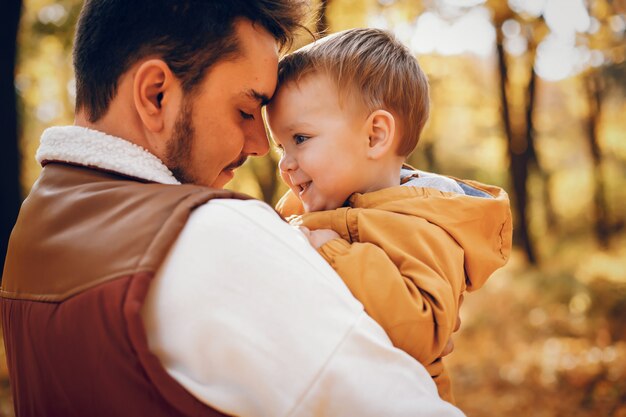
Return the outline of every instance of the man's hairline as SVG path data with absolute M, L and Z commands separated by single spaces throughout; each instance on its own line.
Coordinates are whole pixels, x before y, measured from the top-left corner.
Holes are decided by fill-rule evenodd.
M 261 23 L 248 18 L 244 16 L 239 16 L 232 21 L 231 26 L 231 31 L 227 37 L 232 41 L 234 46 L 233 50 L 225 54 L 215 61 L 209 66 L 203 69 L 203 73 L 198 82 L 193 85 L 189 91 L 184 92 L 185 99 L 194 101 L 200 91 L 200 87 L 206 80 L 213 69 L 219 64 L 227 61 L 236 62 L 244 56 L 241 46 L 240 38 L 237 32 L 236 26 L 238 22 L 248 21 L 255 28 L 259 28 L 266 31 L 274 40 L 277 46 L 280 47 L 279 39 L 273 35 L 271 31 Z M 132 71 L 141 62 L 153 59 L 157 59 L 162 61 L 172 73 L 177 81 L 181 82 L 182 78 L 178 77 L 164 58 L 162 54 L 153 53 L 144 55 L 139 52 L 138 57 L 131 62 L 127 63 L 128 69 L 119 75 L 116 81 L 114 89 L 114 93 L 102 115 L 97 120 L 89 120 L 92 122 L 96 122 L 104 117 L 109 110 L 112 103 L 119 94 L 119 86 L 122 79 Z M 259 101 L 263 107 L 268 104 L 271 98 L 265 94 L 258 92 L 251 88 L 246 94 L 252 92 L 255 99 L 259 98 Z M 76 116 L 80 111 L 88 115 L 92 111 L 84 104 L 80 108 L 76 107 L 74 112 Z M 275 90 L 272 95 L 277 91 Z

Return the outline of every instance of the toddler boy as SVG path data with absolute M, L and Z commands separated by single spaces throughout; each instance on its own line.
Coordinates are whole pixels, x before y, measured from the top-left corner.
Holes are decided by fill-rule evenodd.
M 405 157 L 415 148 L 429 113 L 428 81 L 413 55 L 389 33 L 375 29 L 354 29 L 332 35 L 288 55 L 279 63 L 279 86 L 267 109 L 267 120 L 273 139 L 282 152 L 278 169 L 291 190 L 279 202 L 277 210 L 294 224 L 302 225 L 311 243 L 339 274 L 355 297 L 361 301 L 369 315 L 381 325 L 395 345 L 424 364 L 437 384 L 441 397 L 453 402 L 450 384 L 441 361 L 442 352 L 454 330 L 461 293 L 481 287 L 492 272 L 506 263 L 511 247 L 511 223 L 508 197 L 504 191 L 495 187 L 418 171 L 404 165 Z

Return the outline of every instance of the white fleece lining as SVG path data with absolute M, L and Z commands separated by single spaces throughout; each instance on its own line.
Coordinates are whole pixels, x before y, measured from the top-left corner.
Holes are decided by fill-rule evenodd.
M 40 145 L 36 154 L 36 159 L 40 164 L 44 161 L 50 162 L 54 161 L 65 162 L 104 169 L 133 177 L 165 184 L 180 184 L 167 167 L 155 156 L 141 147 L 126 140 L 106 134 L 102 132 L 78 126 L 64 126 L 62 127 L 52 127 L 45 130 L 42 135 Z

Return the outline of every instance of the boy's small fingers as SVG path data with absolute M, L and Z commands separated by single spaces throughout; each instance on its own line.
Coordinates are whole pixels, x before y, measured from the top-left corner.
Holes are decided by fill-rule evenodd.
M 453 331 L 455 332 L 459 330 L 461 326 L 461 321 L 460 314 L 461 313 L 457 314 L 457 317 L 454 330 Z M 460 313 L 460 309 L 462 304 L 464 300 L 464 294 L 461 294 L 459 297 L 458 310 Z
M 441 356 L 443 357 L 449 355 L 454 349 L 454 343 L 452 338 L 450 338 L 447 343 L 442 352 Z

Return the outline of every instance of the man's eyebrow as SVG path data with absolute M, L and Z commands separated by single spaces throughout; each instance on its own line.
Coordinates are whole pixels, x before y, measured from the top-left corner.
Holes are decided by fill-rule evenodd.
M 251 89 L 246 92 L 246 95 L 253 99 L 254 100 L 259 101 L 261 106 L 265 106 L 269 102 L 270 98 L 266 95 L 262 93 L 260 93 L 253 89 Z

